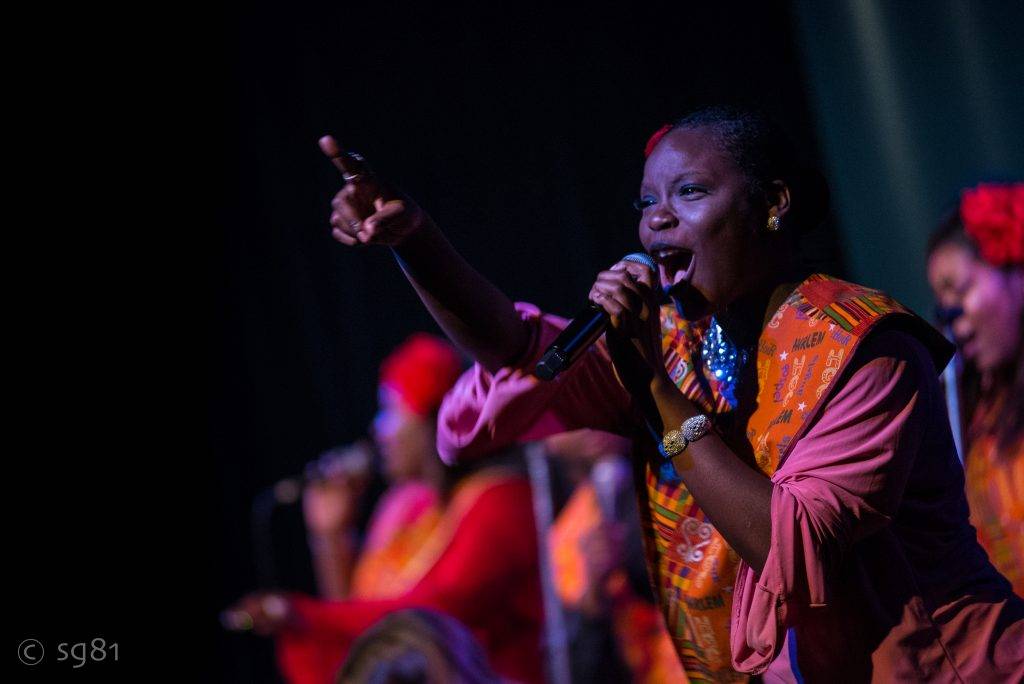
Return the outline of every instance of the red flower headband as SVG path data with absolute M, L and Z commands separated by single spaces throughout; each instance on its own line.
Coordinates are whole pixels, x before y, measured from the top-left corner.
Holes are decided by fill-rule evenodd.
M 982 257 L 993 266 L 1024 265 L 1024 183 L 1005 184 L 980 184 L 975 188 L 963 190 L 961 198 L 960 215 L 966 232 L 978 245 Z

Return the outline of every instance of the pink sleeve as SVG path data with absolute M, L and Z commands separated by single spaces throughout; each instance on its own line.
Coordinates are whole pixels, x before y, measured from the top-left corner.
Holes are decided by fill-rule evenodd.
M 888 524 L 899 507 L 925 423 L 925 402 L 918 402 L 918 395 L 933 367 L 922 345 L 898 331 L 884 331 L 866 340 L 848 377 L 773 476 L 771 546 L 761 576 L 741 562 L 735 585 L 731 637 L 733 665 L 742 672 L 762 673 L 780 651 L 786 628 L 800 622 L 801 613 L 811 607 L 827 605 L 830 599 L 830 578 L 853 543 Z
M 444 399 L 439 413 L 437 447 L 442 459 L 448 464 L 469 461 L 513 443 L 535 440 L 552 434 L 587 427 L 623 435 L 632 435 L 632 423 L 629 394 L 618 383 L 603 339 L 593 346 L 569 369 L 552 381 L 542 381 L 531 374 L 535 364 L 567 323 L 564 319 L 542 313 L 533 305 L 518 302 L 515 307 L 532 331 L 527 351 L 519 362 L 491 374 L 477 364 L 463 375 Z

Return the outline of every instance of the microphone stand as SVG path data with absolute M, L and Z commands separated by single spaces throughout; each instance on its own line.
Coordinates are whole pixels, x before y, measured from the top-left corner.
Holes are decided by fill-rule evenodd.
M 250 516 L 250 524 L 253 547 L 253 557 L 258 587 L 272 588 L 277 586 L 278 577 L 274 550 L 272 529 L 273 515 L 279 502 L 274 487 L 267 487 L 258 493 L 253 500 Z
M 964 463 L 964 456 L 958 384 L 962 361 L 958 347 L 952 358 L 943 371 L 942 375 L 945 387 L 945 397 L 950 425 L 957 454 L 962 467 Z M 947 323 L 943 327 L 943 333 L 948 340 L 955 343 L 951 324 Z
M 554 519 L 547 457 L 542 442 L 531 442 L 524 447 L 532 494 L 538 544 L 538 559 L 540 568 L 547 654 L 547 667 L 550 684 L 570 684 L 571 680 L 567 634 L 562 606 L 554 585 L 552 562 L 548 550 L 548 533 Z

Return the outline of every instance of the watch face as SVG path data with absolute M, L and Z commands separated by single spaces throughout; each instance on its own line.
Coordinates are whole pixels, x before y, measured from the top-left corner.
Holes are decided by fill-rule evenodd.
M 710 427 L 710 422 L 706 416 L 702 414 L 692 417 L 683 423 L 683 431 L 685 436 L 688 441 L 696 441 L 706 434 Z
M 666 454 L 672 456 L 680 452 L 685 447 L 685 439 L 682 431 L 677 429 L 666 433 L 662 441 L 663 446 Z

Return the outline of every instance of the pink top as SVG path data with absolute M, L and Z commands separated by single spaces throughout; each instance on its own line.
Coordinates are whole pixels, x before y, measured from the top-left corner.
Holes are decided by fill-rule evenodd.
M 742 563 L 734 587 L 731 638 L 733 665 L 741 671 L 788 681 L 838 675 L 853 680 L 1024 681 L 1024 604 L 989 563 L 968 523 L 963 474 L 954 450 L 934 366 L 924 346 L 905 332 L 878 330 L 865 341 L 827 403 L 772 478 L 772 543 L 763 573 L 759 576 Z M 633 436 L 639 423 L 628 396 L 615 379 L 604 344 L 597 345 L 554 382 L 542 382 L 528 373 L 565 322 L 521 303 L 517 307 L 532 329 L 531 346 L 518 366 L 491 374 L 479 367 L 462 377 L 441 405 L 437 447 L 447 462 L 472 459 L 507 443 L 585 426 Z M 787 654 L 773 665 L 786 642 Z

